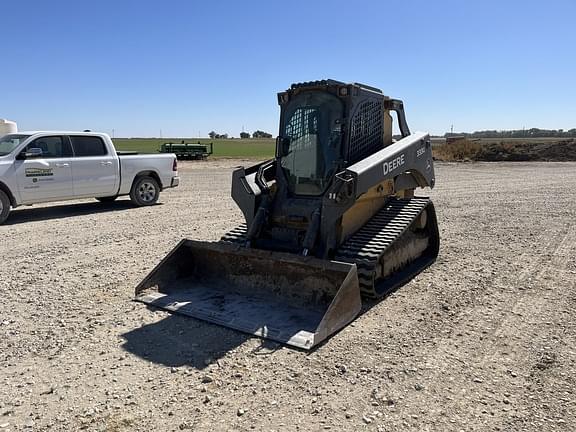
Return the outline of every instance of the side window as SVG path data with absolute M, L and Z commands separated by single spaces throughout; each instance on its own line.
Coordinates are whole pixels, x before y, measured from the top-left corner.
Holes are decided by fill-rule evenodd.
M 32 148 L 40 148 L 42 151 L 42 158 L 53 158 L 72 157 L 72 150 L 68 140 L 63 139 L 63 137 L 59 136 L 48 136 L 39 138 L 30 143 L 26 148 L 27 151 Z
M 105 144 L 101 138 L 96 136 L 70 136 L 70 137 L 74 151 L 74 155 L 77 157 L 98 156 L 102 156 L 108 154 Z

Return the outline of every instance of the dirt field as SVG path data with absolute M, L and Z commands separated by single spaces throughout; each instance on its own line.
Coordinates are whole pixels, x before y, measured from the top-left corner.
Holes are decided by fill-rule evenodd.
M 162 193 L 160 206 L 133 209 L 125 199 L 108 206 L 89 201 L 17 209 L 0 229 L 1 278 L 0 286 L 0 432 L 19 430 L 162 431 L 166 430 L 229 431 L 339 430 L 396 431 L 572 431 L 576 428 L 576 163 L 513 163 L 437 164 L 437 187 L 432 193 L 439 216 L 442 243 L 439 261 L 419 277 L 371 309 L 313 353 L 304 353 L 186 317 L 175 316 L 131 301 L 134 287 L 182 237 L 215 241 L 242 218 L 229 196 L 231 161 L 181 164 L 182 187 Z
M 555 138 L 511 139 L 497 139 L 485 138 L 483 139 L 464 139 L 449 143 L 437 143 L 434 148 L 434 156 L 436 160 L 453 162 L 454 161 L 482 161 L 486 162 L 505 161 L 535 161 L 558 162 L 576 161 L 576 138 Z

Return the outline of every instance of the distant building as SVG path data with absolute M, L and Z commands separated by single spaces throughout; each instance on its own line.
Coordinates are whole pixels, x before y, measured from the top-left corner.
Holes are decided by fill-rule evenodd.
M 0 136 L 8 134 L 17 132 L 17 125 L 15 122 L 8 120 L 4 119 L 0 119 Z

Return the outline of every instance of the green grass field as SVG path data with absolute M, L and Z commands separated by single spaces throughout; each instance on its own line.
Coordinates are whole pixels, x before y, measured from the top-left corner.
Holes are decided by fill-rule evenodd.
M 233 158 L 243 158 L 266 159 L 274 156 L 275 148 L 275 143 L 273 139 L 216 139 L 216 140 L 192 138 L 167 138 L 163 139 L 155 138 L 115 138 L 113 141 L 117 150 L 128 151 L 137 151 L 141 153 L 157 153 L 162 143 L 171 142 L 178 143 L 184 140 L 185 142 L 196 143 L 199 141 L 203 144 L 214 143 L 214 154 L 210 157 Z

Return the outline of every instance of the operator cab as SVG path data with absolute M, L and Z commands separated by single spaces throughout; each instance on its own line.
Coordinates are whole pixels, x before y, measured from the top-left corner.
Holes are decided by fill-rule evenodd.
M 341 164 L 342 124 L 344 109 L 342 101 L 333 94 L 317 91 L 303 92 L 296 96 L 285 106 L 281 121 L 280 130 L 281 139 L 278 140 L 280 147 L 280 164 L 287 181 L 290 192 L 296 195 L 310 195 L 315 196 L 323 194 L 328 186 L 333 175 Z

